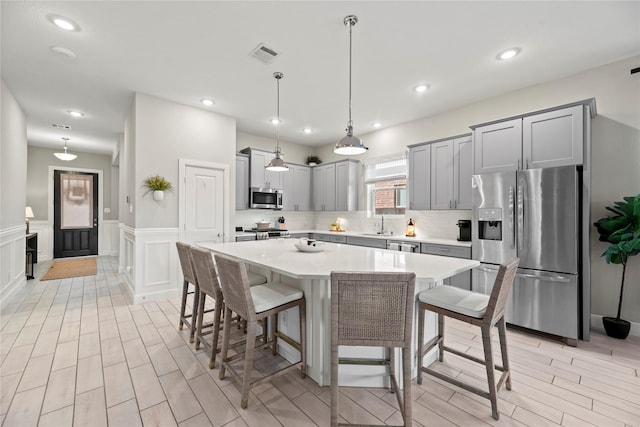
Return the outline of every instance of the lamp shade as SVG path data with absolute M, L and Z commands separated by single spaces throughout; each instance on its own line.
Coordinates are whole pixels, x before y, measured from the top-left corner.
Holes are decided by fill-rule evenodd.
M 361 154 L 367 151 L 369 147 L 365 147 L 361 139 L 355 136 L 348 134 L 337 142 L 334 148 L 333 152 L 337 154 L 344 155 L 356 155 Z
M 25 218 L 33 218 L 34 216 L 34 214 L 32 208 L 30 206 L 26 206 L 25 211 Z
M 54 156 L 61 160 L 66 161 L 70 161 L 75 159 L 76 157 L 77 159 L 77 155 L 69 153 L 68 153 L 65 151 L 64 153 L 60 153 L 58 152 L 54 153 Z

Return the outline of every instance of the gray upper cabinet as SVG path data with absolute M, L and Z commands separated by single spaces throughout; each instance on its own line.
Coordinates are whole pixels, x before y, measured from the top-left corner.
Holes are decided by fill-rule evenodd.
M 473 127 L 473 140 L 475 167 L 475 174 L 515 171 L 521 169 L 540 168 L 583 164 L 584 131 L 586 110 L 595 115 L 595 106 L 592 99 L 578 103 L 527 115 L 519 118 Z
M 312 172 L 313 200 L 313 207 L 315 211 L 334 211 L 336 207 L 336 200 L 335 196 L 336 186 L 336 180 L 335 163 L 313 167 Z
M 453 172 L 454 158 L 453 140 L 436 142 L 431 144 L 431 209 L 436 210 L 454 209 L 453 200 L 454 186 L 453 182 L 454 174 Z
M 283 173 L 283 184 L 284 210 L 299 211 L 306 211 L 311 210 L 311 168 L 307 166 L 289 164 L 289 171 Z
M 250 187 L 278 189 L 283 189 L 283 184 L 284 180 L 283 175 L 284 172 L 275 172 L 266 170 L 265 167 L 275 156 L 273 152 L 264 151 L 251 148 L 248 148 L 241 151 L 250 155 Z
M 413 210 L 427 210 L 431 208 L 430 182 L 431 178 L 430 170 L 431 168 L 431 147 L 428 143 L 423 145 L 413 146 L 409 146 L 409 169 L 408 174 L 409 178 L 408 182 L 409 204 L 409 208 Z
M 359 161 L 353 160 L 345 160 L 317 166 L 312 168 L 313 208 L 316 211 L 357 211 L 359 179 Z
M 236 204 L 236 210 L 245 210 L 248 208 L 249 190 L 249 157 L 244 155 L 236 155 Z
M 467 135 L 453 140 L 454 161 L 453 165 L 454 209 L 472 209 L 472 190 L 471 179 L 473 172 L 473 148 L 471 135 Z
M 530 116 L 523 118 L 523 146 L 524 168 L 539 168 L 583 164 L 583 105 L 578 105 L 571 107 Z
M 520 169 L 520 163 L 522 148 L 522 118 L 476 127 L 473 132 L 473 142 L 475 162 L 475 174 L 515 171 Z
M 356 211 L 358 207 L 359 169 L 359 162 L 352 160 L 346 160 L 335 163 L 336 181 L 336 203 L 335 210 L 342 211 Z

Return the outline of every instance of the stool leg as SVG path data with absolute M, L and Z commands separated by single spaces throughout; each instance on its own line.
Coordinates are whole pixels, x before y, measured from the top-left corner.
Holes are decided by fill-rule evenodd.
M 229 345 L 230 332 L 231 322 L 225 320 L 223 330 L 223 338 L 221 354 L 221 365 L 219 375 L 220 380 L 224 379 L 225 375 L 225 362 L 227 362 L 227 357 Z M 232 315 L 232 310 L 225 306 L 225 310 L 224 319 L 230 319 Z
M 493 361 L 493 357 L 491 341 L 491 325 L 483 325 L 481 328 L 485 361 L 489 392 L 492 410 L 492 417 L 496 420 L 500 419 L 497 407 L 497 393 L 495 379 L 495 366 Z
M 418 344 L 417 353 L 418 357 L 417 370 L 417 376 L 416 380 L 417 384 L 421 385 L 422 383 L 423 353 L 424 349 L 424 314 L 425 310 L 420 302 L 418 305 Z
M 255 330 L 257 325 L 255 320 L 247 322 L 247 330 L 245 356 L 244 368 L 242 380 L 242 385 L 241 408 L 246 409 L 248 405 L 248 400 L 251 383 L 253 363 L 255 347 L 255 338 L 256 332 Z M 226 324 L 225 326 L 225 332 L 227 329 Z
M 444 317 L 446 317 L 441 314 L 437 314 L 438 320 L 438 333 L 439 341 L 438 345 L 439 353 L 439 361 L 443 363 L 444 345 Z
M 393 347 L 386 347 L 389 352 L 389 365 L 390 375 L 392 378 L 395 377 L 395 367 L 396 363 L 395 356 L 395 348 Z M 398 393 L 399 391 L 400 390 L 396 390 L 393 384 L 393 381 L 391 381 L 391 386 L 390 393 Z M 396 383 L 398 383 L 397 379 L 396 378 Z
M 306 301 L 307 300 L 303 299 L 299 308 L 300 332 L 301 358 L 301 377 L 306 378 L 307 369 L 306 362 Z
M 186 303 L 188 291 L 189 284 L 190 283 L 185 280 L 183 283 L 183 288 L 181 304 L 180 315 L 179 330 L 182 330 L 184 325 L 184 319 L 186 307 Z M 193 323 L 193 319 L 192 317 L 192 321 Z
M 204 312 L 204 307 L 206 299 L 206 295 L 202 295 L 200 298 L 196 298 L 194 293 L 194 300 L 197 301 L 200 306 L 200 308 L 196 310 L 197 316 L 197 324 L 195 336 L 195 350 L 199 350 L 200 346 L 200 342 L 202 334 L 202 328 Z M 193 338 L 189 341 L 193 342 Z M 199 294 L 199 288 L 198 291 Z
M 402 348 L 402 355 L 403 359 L 402 363 L 403 377 L 403 391 L 404 423 L 406 427 L 412 427 L 412 410 L 411 387 L 411 345 Z
M 212 369 L 215 367 L 215 361 L 219 346 L 218 346 L 220 323 L 221 325 L 222 309 L 223 304 L 222 301 L 222 294 L 216 295 L 215 304 L 214 318 L 213 325 L 213 329 L 212 336 L 213 334 L 212 348 L 210 360 L 209 364 L 209 368 Z
M 277 353 L 277 342 L 278 322 L 278 313 L 273 314 L 273 336 L 272 351 L 272 355 L 276 355 Z
M 199 287 L 196 283 L 195 288 L 193 301 L 192 306 L 191 326 L 190 339 L 190 343 L 194 343 L 195 325 L 193 319 L 195 319 L 198 313 L 198 305 L 200 297 L 201 297 Z M 202 295 L 202 300 L 203 302 L 202 307 L 202 311 L 204 311 L 204 302 L 206 299 L 204 295 Z
M 503 368 L 506 375 L 505 386 L 507 390 L 511 390 L 511 385 L 510 368 L 508 358 L 507 344 L 506 337 L 506 329 L 505 320 L 503 316 L 498 323 L 498 330 L 499 334 L 501 351 Z

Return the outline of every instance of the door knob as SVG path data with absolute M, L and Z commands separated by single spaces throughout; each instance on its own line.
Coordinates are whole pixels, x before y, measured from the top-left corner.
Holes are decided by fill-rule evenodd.
M 223 233 L 218 233 L 217 237 L 223 237 Z

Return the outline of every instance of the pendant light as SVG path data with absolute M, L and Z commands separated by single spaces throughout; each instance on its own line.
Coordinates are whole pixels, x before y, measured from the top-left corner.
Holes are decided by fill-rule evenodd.
M 69 161 L 73 160 L 77 158 L 77 155 L 73 154 L 67 152 L 67 142 L 70 138 L 62 138 L 64 141 L 64 153 L 62 153 L 58 152 L 54 153 L 54 156 L 61 160 L 65 161 Z
M 352 74 L 352 28 L 358 21 L 357 15 L 349 15 L 344 18 L 344 24 L 349 27 L 349 118 L 346 129 L 347 135 L 338 141 L 335 146 L 333 152 L 337 154 L 346 155 L 354 155 L 361 154 L 367 151 L 369 149 L 363 143 L 361 139 L 353 135 L 352 108 L 351 86 Z
M 266 170 L 280 172 L 289 171 L 289 168 L 286 162 L 282 159 L 279 144 L 279 129 L 280 125 L 279 104 L 279 88 L 280 80 L 284 77 L 283 73 L 279 72 L 275 72 L 272 76 L 276 79 L 277 85 L 277 120 L 276 127 L 277 143 L 275 151 L 275 156 L 269 163 L 265 168 Z

